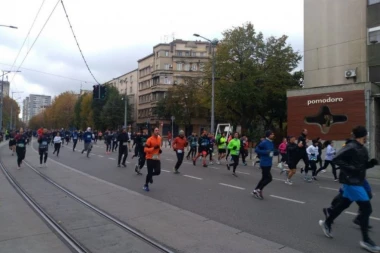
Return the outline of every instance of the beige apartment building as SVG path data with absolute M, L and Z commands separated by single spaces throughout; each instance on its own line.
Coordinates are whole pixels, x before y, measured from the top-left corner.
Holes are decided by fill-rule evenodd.
M 128 122 L 128 125 L 131 125 L 132 129 L 136 127 L 137 115 L 137 105 L 136 103 L 138 95 L 138 69 L 129 72 L 118 77 L 113 79 L 113 80 L 106 82 L 106 84 L 113 86 L 117 88 L 120 94 L 125 95 L 127 95 L 128 99 L 128 101 L 127 114 L 130 115 L 132 122 Z
M 302 128 L 307 128 L 309 132 L 309 139 L 320 137 L 325 140 L 343 141 L 350 136 L 351 129 L 357 125 L 365 125 L 369 131 L 368 145 L 372 157 L 380 158 L 380 14 L 380 0 L 304 0 L 304 81 L 302 89 L 291 90 L 287 91 L 288 103 L 288 134 L 292 135 L 301 133 Z

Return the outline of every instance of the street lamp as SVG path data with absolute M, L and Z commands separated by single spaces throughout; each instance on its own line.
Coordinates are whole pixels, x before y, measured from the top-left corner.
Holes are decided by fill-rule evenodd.
M 19 28 L 15 26 L 1 25 L 0 26 L 1 27 L 6 27 L 14 29 L 18 29 Z
M 215 54 L 214 47 L 218 44 L 218 40 L 216 39 L 213 40 L 213 41 L 198 34 L 192 34 L 196 37 L 199 37 L 204 39 L 210 43 L 210 47 L 212 48 L 212 86 L 211 111 L 211 133 L 214 133 L 215 117 L 214 112 L 215 114 L 215 108 L 214 101 L 215 93 L 214 89 L 215 83 Z
M 14 129 L 13 128 L 13 100 L 11 103 L 11 107 L 10 122 L 10 130 Z M 13 94 L 18 93 L 24 93 L 22 92 L 11 92 L 12 94 L 12 101 L 13 99 Z M 16 124 L 17 120 L 16 122 L 15 120 L 15 126 Z
M 0 131 L 4 130 L 3 129 L 3 100 L 4 94 L 3 96 L 4 79 L 4 75 L 5 75 L 12 72 L 22 72 L 20 71 L 14 71 L 10 70 L 8 71 L 0 70 L 2 71 L 2 75 L 1 78 L 2 76 L 1 86 L 0 103 Z

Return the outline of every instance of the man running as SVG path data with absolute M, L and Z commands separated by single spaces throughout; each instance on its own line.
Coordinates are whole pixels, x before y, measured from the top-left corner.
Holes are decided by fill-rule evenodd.
M 308 155 L 306 151 L 307 147 L 307 138 L 308 130 L 304 128 L 301 134 L 298 139 L 298 143 L 301 142 L 302 142 L 302 146 L 304 147 L 300 148 L 300 158 L 303 160 L 304 164 L 304 168 L 301 168 L 301 173 L 309 167 L 309 160 Z
M 230 170 L 230 166 L 233 166 L 233 175 L 236 176 L 236 169 L 239 163 L 239 159 L 240 153 L 241 144 L 239 138 L 239 134 L 236 132 L 233 139 L 231 139 L 227 147 L 230 152 L 232 159 L 233 163 L 232 164 L 228 164 L 227 162 L 227 169 Z
M 135 167 L 135 171 L 138 175 L 142 175 L 141 171 L 145 164 L 146 159 L 146 155 L 144 151 L 145 146 L 148 139 L 150 137 L 147 128 L 144 128 L 142 133 L 139 138 L 136 139 L 136 145 L 138 153 L 138 158 L 139 156 L 138 162 Z
M 149 187 L 149 183 L 153 185 L 153 176 L 157 176 L 160 175 L 161 171 L 160 154 L 162 153 L 161 146 L 161 138 L 159 135 L 159 130 L 160 129 L 156 128 L 154 130 L 154 134 L 149 138 L 148 139 L 145 146 L 144 151 L 146 153 L 147 167 L 148 173 L 146 177 L 146 181 L 144 186 L 143 188 L 146 192 L 150 191 Z
M 72 132 L 73 146 L 73 150 L 74 152 L 78 141 L 78 137 L 79 138 L 77 130 L 74 130 L 73 134 Z
M 82 155 L 86 150 L 87 152 L 87 157 L 89 157 L 89 155 L 92 149 L 92 142 L 94 139 L 95 138 L 93 132 L 92 134 L 91 129 L 89 126 L 86 131 L 83 135 L 84 145 L 84 149 L 82 151 Z
M 173 172 L 176 174 L 181 173 L 178 171 L 183 161 L 185 149 L 188 145 L 187 139 L 185 138 L 183 129 L 179 131 L 179 136 L 175 138 L 172 144 L 173 149 L 176 153 L 177 157 L 177 162 L 173 168 Z
M 57 158 L 59 155 L 60 149 L 62 141 L 62 139 L 60 135 L 60 132 L 57 132 L 56 135 L 53 140 L 54 144 L 54 150 L 53 154 L 55 154 L 57 151 Z
M 26 145 L 28 137 L 24 132 L 22 127 L 19 132 L 15 137 L 16 145 L 16 149 L 17 159 L 18 169 L 20 169 L 21 164 L 25 157 L 26 151 Z
M 380 252 L 380 247 L 376 245 L 374 241 L 369 237 L 368 232 L 369 219 L 372 209 L 370 198 L 364 186 L 366 175 L 366 170 L 373 167 L 378 164 L 378 160 L 374 159 L 369 160 L 368 149 L 364 146 L 368 134 L 367 129 L 363 126 L 359 126 L 354 128 L 352 132 L 354 136 L 355 140 L 350 142 L 338 152 L 337 156 L 333 160 L 334 163 L 340 167 L 339 181 L 343 186 L 343 198 L 339 201 L 335 207 L 331 209 L 326 220 L 320 220 L 319 223 L 326 237 L 332 238 L 331 230 L 334 220 L 346 209 L 350 206 L 352 202 L 356 202 L 360 208 L 360 225 L 362 236 L 362 241 L 360 241 L 360 246 L 365 249 L 371 252 Z
M 190 149 L 188 153 L 186 158 L 188 159 L 186 160 L 189 160 L 191 155 L 191 159 L 193 159 L 194 158 L 196 154 L 197 144 L 197 137 L 195 133 L 191 133 L 193 134 L 188 137 L 188 143 L 190 143 Z
M 46 127 L 38 138 L 39 148 L 40 164 L 40 168 L 42 168 L 43 164 L 44 164 L 45 168 L 46 166 L 47 168 L 46 163 L 48 155 L 49 137 L 48 133 Z M 42 163 L 43 161 L 44 163 Z
M 121 164 L 125 167 L 127 167 L 126 164 L 126 160 L 128 156 L 128 145 L 129 137 L 125 127 L 124 127 L 122 131 L 123 132 L 118 135 L 119 148 L 118 157 L 118 165 L 116 166 L 120 167 L 120 164 L 122 156 L 123 156 L 123 160 Z
M 272 141 L 274 137 L 274 133 L 269 130 L 265 132 L 266 139 L 261 142 L 260 143 L 260 144 L 256 146 L 255 151 L 258 154 L 260 154 L 260 167 L 262 171 L 262 177 L 255 189 L 252 193 L 254 197 L 262 200 L 263 196 L 262 192 L 265 186 L 269 184 L 272 180 L 271 169 L 273 161 L 274 147 L 273 143 Z
M 227 140 L 225 136 L 225 133 L 223 132 L 218 140 L 218 159 L 217 164 L 219 164 L 221 163 L 221 159 L 225 158 L 226 154 L 227 144 Z
M 206 160 L 207 155 L 209 150 L 210 140 L 207 134 L 207 131 L 204 131 L 202 136 L 199 138 L 198 143 L 199 144 L 198 149 L 198 155 L 194 158 L 193 159 L 193 163 L 194 167 L 196 164 L 196 160 L 200 157 L 202 156 L 202 159 L 203 167 L 207 167 Z
M 13 132 L 12 131 L 9 135 L 9 148 L 12 152 L 12 156 L 14 156 L 14 154 L 16 151 L 16 146 L 15 133 Z
M 287 162 L 289 170 L 288 171 L 287 181 L 286 179 L 285 183 L 289 185 L 292 185 L 293 183 L 291 179 L 296 173 L 297 164 L 300 158 L 299 157 L 299 148 L 300 150 L 303 146 L 303 142 L 296 143 L 296 138 L 293 136 L 289 136 L 289 141 L 286 148 L 287 156 Z M 281 173 L 282 173 L 287 170 L 286 169 L 282 169 Z

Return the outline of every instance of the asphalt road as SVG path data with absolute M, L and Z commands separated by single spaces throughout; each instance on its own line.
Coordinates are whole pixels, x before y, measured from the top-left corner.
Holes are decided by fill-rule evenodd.
M 225 165 L 211 165 L 206 168 L 201 167 L 201 162 L 197 161 L 197 166 L 193 166 L 191 161 L 185 161 L 180 169 L 181 174 L 176 175 L 171 172 L 176 160 L 174 151 L 164 147 L 161 158 L 162 164 L 162 174 L 155 178 L 150 192 L 146 193 L 141 189 L 145 181 L 146 169 L 143 176 L 136 175 L 134 168 L 137 158 L 132 160 L 130 154 L 127 161 L 127 168 L 117 167 L 117 152 L 106 155 L 104 144 L 99 142 L 94 147 L 90 158 L 79 152 L 83 147 L 83 143 L 78 143 L 76 152 L 72 152 L 72 143 L 61 148 L 60 157 L 52 156 L 52 148 L 49 152 L 49 157 L 61 163 L 82 171 L 91 175 L 171 204 L 244 231 L 263 238 L 280 243 L 304 252 L 359 252 L 360 229 L 351 222 L 357 210 L 355 203 L 337 219 L 333 228 L 334 239 L 329 239 L 324 236 L 318 224 L 318 220 L 324 218 L 321 207 L 327 207 L 332 199 L 338 192 L 339 184 L 332 180 L 332 176 L 328 173 L 319 175 L 319 181 L 311 183 L 304 182 L 299 173 L 293 178 L 295 183 L 291 186 L 284 184 L 284 177 L 279 174 L 279 169 L 273 167 L 272 172 L 274 178 L 273 182 L 264 189 L 264 200 L 258 200 L 252 197 L 250 193 L 260 179 L 262 171 L 251 166 L 238 166 L 238 177 L 234 177 Z M 370 235 L 379 245 L 380 219 L 380 180 L 370 180 L 374 193 L 372 218 L 370 222 L 374 227 Z M 28 152 L 34 152 L 29 147 Z

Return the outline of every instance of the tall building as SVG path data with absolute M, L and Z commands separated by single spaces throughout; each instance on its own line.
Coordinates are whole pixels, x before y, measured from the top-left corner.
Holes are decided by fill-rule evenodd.
M 133 126 L 134 127 L 136 126 L 137 116 L 137 104 L 136 104 L 138 93 L 138 69 L 134 69 L 136 70 L 131 71 L 116 78 L 106 83 L 107 84 L 111 85 L 117 88 L 120 94 L 125 95 L 127 95 L 128 99 L 128 101 L 127 114 L 130 115 L 132 122 L 128 122 L 128 124 Z
M 154 46 L 152 53 L 138 60 L 138 68 L 106 83 L 117 88 L 121 94 L 127 93 L 131 109 L 127 112 L 133 111 L 133 115 L 132 119 L 135 126 L 155 125 L 160 126 L 161 131 L 166 134 L 171 128 L 171 119 L 166 119 L 162 120 L 154 113 L 158 102 L 166 96 L 168 89 L 174 85 L 185 83 L 187 78 L 202 76 L 204 64 L 209 61 L 211 54 L 210 44 L 208 42 L 194 41 L 186 41 L 177 39 L 169 43 L 162 43 Z M 210 126 L 208 121 L 199 119 L 192 119 L 192 127 L 191 131 L 199 132 L 201 128 Z
M 2 84 L 3 85 L 3 89 L 4 97 L 9 97 L 10 89 L 10 83 L 7 81 L 3 81 L 3 83 L 0 79 L 0 88 Z
M 30 96 L 25 99 L 24 98 L 23 104 L 24 102 L 23 109 L 23 116 L 24 122 L 27 122 L 34 116 L 45 110 L 46 108 L 47 107 L 51 105 L 51 96 L 39 95 L 34 94 L 30 94 Z
M 287 91 L 288 103 L 288 134 L 299 134 L 303 128 L 307 128 L 309 132 L 309 139 L 320 137 L 325 140 L 343 141 L 350 137 L 351 129 L 358 125 L 365 125 L 369 131 L 368 147 L 372 156 L 380 157 L 380 14 L 380 0 L 369 0 L 365 1 L 351 0 L 304 0 L 304 56 L 305 72 L 303 89 L 291 90 Z

